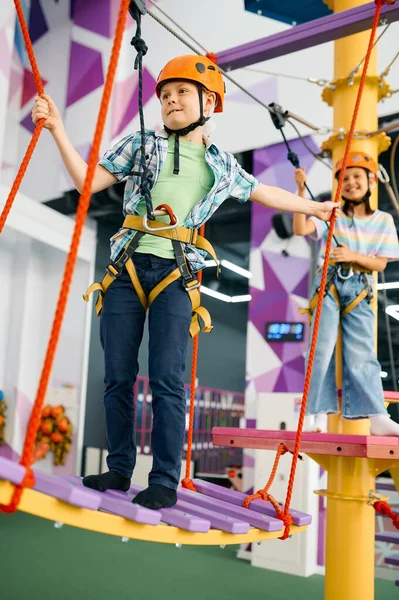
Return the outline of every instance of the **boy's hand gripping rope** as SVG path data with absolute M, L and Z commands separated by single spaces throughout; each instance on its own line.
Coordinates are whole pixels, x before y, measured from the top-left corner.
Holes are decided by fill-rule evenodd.
M 9 513 L 17 511 L 24 487 L 32 487 L 34 483 L 33 473 L 30 469 L 33 457 L 33 450 L 40 421 L 40 416 L 45 398 L 52 367 L 61 329 L 73 273 L 77 257 L 80 239 L 89 207 L 93 180 L 112 91 L 126 22 L 129 0 L 121 0 L 114 41 L 94 136 L 89 158 L 87 172 L 82 193 L 79 200 L 74 230 L 70 248 L 64 270 L 64 274 L 43 367 L 37 393 L 27 429 L 20 464 L 26 468 L 26 474 L 22 483 L 15 487 L 11 501 L 9 505 L 0 505 L 0 511 Z M 30 43 L 28 31 L 26 27 L 23 31 L 26 45 Z
M 0 217 L 0 234 L 1 234 L 18 191 L 39 138 L 44 126 L 45 119 L 41 119 L 37 124 L 15 179 Z M 34 53 L 32 44 L 20 0 L 14 0 L 16 10 L 19 24 L 25 41 L 28 56 L 38 95 L 42 95 L 44 91 L 42 82 Z

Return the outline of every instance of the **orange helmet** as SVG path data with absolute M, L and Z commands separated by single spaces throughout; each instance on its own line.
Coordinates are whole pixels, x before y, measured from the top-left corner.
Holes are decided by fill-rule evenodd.
M 369 155 L 363 152 L 357 151 L 359 152 L 351 152 L 348 159 L 347 168 L 356 167 L 362 168 L 372 173 L 377 177 L 378 173 L 377 165 L 373 158 Z M 335 177 L 338 177 L 341 170 L 342 169 L 343 159 L 342 159 L 337 162 L 335 169 Z
M 175 58 L 167 63 L 160 73 L 157 80 L 156 91 L 157 97 L 160 97 L 162 85 L 168 81 L 173 80 L 186 80 L 200 84 L 210 91 L 216 94 L 215 112 L 222 112 L 223 110 L 225 87 L 222 74 L 217 65 L 208 58 L 204 56 L 190 55 L 184 55 Z

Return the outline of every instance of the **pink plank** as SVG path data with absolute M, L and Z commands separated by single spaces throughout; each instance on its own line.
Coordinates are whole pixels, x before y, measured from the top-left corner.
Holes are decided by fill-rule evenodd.
M 385 562 L 392 565 L 399 566 L 399 554 L 397 554 L 395 555 L 389 556 L 385 558 Z
M 363 445 L 399 446 L 399 437 L 393 437 L 368 436 L 360 435 L 330 434 L 310 433 L 302 433 L 302 441 L 317 442 L 323 441 L 329 443 L 343 443 Z M 296 431 L 277 430 L 263 430 L 249 429 L 229 428 L 215 427 L 211 430 L 213 435 L 228 436 L 239 438 L 240 437 L 250 437 L 266 439 L 283 440 L 295 440 L 296 436 Z
M 237 506 L 219 499 L 215 503 L 215 499 L 199 493 L 188 490 L 178 489 L 178 495 L 179 501 L 181 500 L 204 509 L 213 511 L 232 518 L 240 519 L 248 523 L 253 527 L 266 531 L 278 531 L 282 529 L 282 522 L 273 516 L 269 516 L 264 514 L 260 514 L 254 511 Z
M 399 545 L 399 532 L 380 532 L 375 535 L 375 540 L 377 541 L 381 541 L 395 544 Z
M 242 507 L 245 499 L 247 495 L 243 493 L 234 491 L 212 483 L 197 479 L 194 479 L 194 485 L 199 492 L 213 498 Z M 273 517 L 276 515 L 275 509 L 271 503 L 261 500 L 253 500 L 250 504 L 251 512 L 253 511 Z M 301 526 L 309 525 L 312 521 L 311 515 L 292 509 L 290 511 L 293 518 L 294 525 Z M 280 527 L 281 529 L 281 522 L 279 519 Z
M 392 401 L 399 402 L 399 392 L 395 391 L 384 391 L 384 399 L 387 401 Z
M 178 510 L 174 507 L 172 508 L 165 508 L 158 511 L 151 511 L 153 512 L 160 513 L 162 522 L 191 532 L 208 532 L 211 526 L 210 521 Z M 127 499 L 130 503 L 140 490 L 143 489 L 138 486 L 132 486 L 129 493 L 122 492 L 115 490 L 109 490 L 105 493 L 113 496 Z

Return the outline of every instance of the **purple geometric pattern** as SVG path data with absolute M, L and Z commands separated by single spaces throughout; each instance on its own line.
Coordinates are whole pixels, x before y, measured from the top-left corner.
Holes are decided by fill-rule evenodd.
M 73 20 L 74 24 L 108 38 L 112 36 L 114 31 L 113 23 L 111 21 L 111 5 L 116 3 L 111 0 L 103 0 L 99 3 L 98 0 L 71 0 L 71 20 Z M 114 12 L 112 11 L 112 17 Z
M 134 118 L 138 113 L 138 76 L 136 71 L 128 79 L 115 83 L 114 96 L 113 116 L 112 129 L 112 138 L 117 137 Z M 143 106 L 154 96 L 156 81 L 148 70 L 144 67 L 143 72 Z
M 308 328 L 306 315 L 301 315 L 298 310 L 306 305 L 308 290 L 308 277 L 310 266 L 310 252 L 308 244 L 301 238 L 294 238 L 290 240 L 288 257 L 281 251 L 285 249 L 283 241 L 278 238 L 272 227 L 272 217 L 275 211 L 255 204 L 252 208 L 252 223 L 251 250 L 253 254 L 261 251 L 263 270 L 261 275 L 259 268 L 253 274 L 250 291 L 252 298 L 249 309 L 249 320 L 262 337 L 250 336 L 248 342 L 257 346 L 248 348 L 247 355 L 252 357 L 264 353 L 264 363 L 263 372 L 256 371 L 250 379 L 255 388 L 257 394 L 267 392 L 302 392 L 304 377 L 304 356 L 307 344 L 306 336 L 302 343 L 267 343 L 264 338 L 266 323 L 275 320 L 304 322 Z M 278 144 L 273 146 L 256 150 L 254 154 L 254 174 L 262 183 L 278 186 L 293 192 L 295 188 L 292 165 L 287 161 L 287 151 L 284 144 Z M 299 140 L 290 141 L 291 149 L 298 154 L 302 166 L 309 170 L 315 159 L 306 151 Z M 271 350 L 274 357 L 282 363 L 277 366 L 275 361 L 267 361 L 267 347 Z M 308 138 L 307 142 L 315 151 L 317 148 L 312 139 Z
M 266 80 L 262 82 L 248 88 L 248 91 L 258 98 L 263 102 L 267 104 L 274 101 L 276 97 L 277 93 L 277 79 L 273 77 Z M 232 102 L 237 102 L 247 104 L 253 104 L 255 101 L 244 92 L 241 91 L 230 95 L 229 93 L 228 99 L 229 103 Z
M 99 87 L 104 84 L 104 77 L 102 61 L 102 56 L 100 52 L 76 42 L 72 41 L 71 47 L 69 71 L 67 99 L 66 106 L 70 106 Z
M 31 0 L 31 8 L 29 24 L 29 31 L 31 39 L 33 44 L 37 41 L 44 35 L 48 32 L 49 28 L 41 5 L 40 0 Z

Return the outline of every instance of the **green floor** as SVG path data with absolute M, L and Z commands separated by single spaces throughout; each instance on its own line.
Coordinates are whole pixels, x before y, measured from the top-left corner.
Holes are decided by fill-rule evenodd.
M 184 547 L 180 549 L 162 545 L 131 541 L 123 543 L 117 538 L 66 527 L 56 530 L 53 523 L 20 513 L 8 516 L 0 514 L 0 599 L 5 600 L 128 600 L 170 600 L 231 600 L 249 598 L 253 600 L 290 600 L 296 598 L 303 600 L 323 600 L 323 577 L 298 578 L 251 567 L 248 563 L 235 559 L 234 548 L 200 548 Z M 393 582 L 376 580 L 376 600 L 397 600 L 399 591 Z

